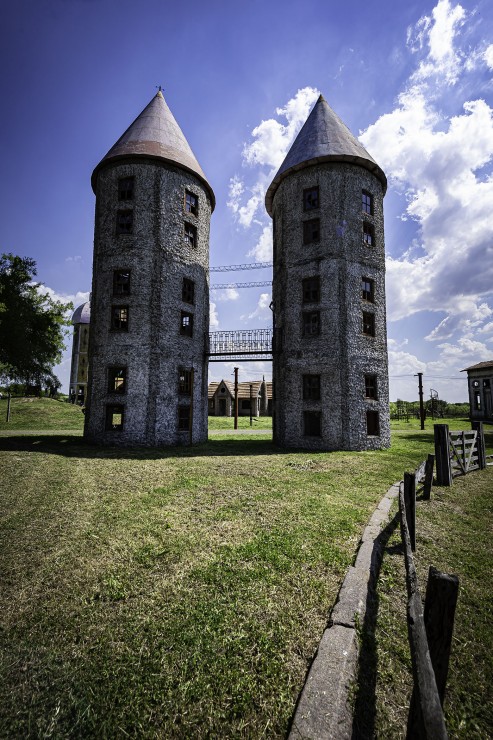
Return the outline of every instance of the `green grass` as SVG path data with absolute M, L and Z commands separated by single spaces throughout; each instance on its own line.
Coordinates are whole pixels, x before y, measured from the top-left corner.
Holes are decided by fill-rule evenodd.
M 238 416 L 238 429 L 261 429 L 267 432 L 272 430 L 272 417 L 254 417 L 252 423 L 252 427 L 250 427 L 250 417 Z M 209 430 L 234 430 L 234 417 L 220 417 L 208 416 L 208 422 Z
M 6 423 L 7 405 L 6 397 L 0 400 L 0 431 L 17 430 L 83 430 L 84 416 L 80 407 L 63 401 L 43 397 L 39 398 L 29 397 L 25 398 L 11 398 L 11 416 L 10 421 Z
M 328 616 L 367 520 L 386 489 L 433 450 L 433 429 L 396 433 L 392 450 L 356 453 L 283 452 L 263 437 L 215 436 L 206 445 L 161 451 L 144 449 L 102 449 L 84 444 L 79 434 L 1 436 L 0 440 L 0 562 L 2 589 L 0 596 L 0 737 L 283 737 Z
M 492 539 L 492 519 L 493 467 L 455 479 L 451 488 L 434 487 L 431 501 L 417 501 L 417 541 L 415 559 L 422 598 L 425 593 L 429 566 L 433 565 L 443 572 L 458 574 L 460 583 L 444 711 L 449 738 L 491 738 L 493 730 L 492 692 L 493 672 L 492 668 L 493 636 L 491 620 L 493 570 Z M 398 522 L 388 541 L 378 583 L 378 611 L 376 622 L 363 632 L 363 644 L 367 651 L 366 672 L 360 677 L 359 712 L 364 719 L 361 737 L 404 738 L 412 686 L 411 663 L 407 631 L 405 569 Z

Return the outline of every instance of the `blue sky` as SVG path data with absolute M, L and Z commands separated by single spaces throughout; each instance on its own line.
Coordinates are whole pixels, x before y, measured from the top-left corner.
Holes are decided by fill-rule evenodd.
M 387 302 L 391 398 L 417 399 L 417 372 L 423 372 L 426 395 L 432 387 L 449 402 L 467 399 L 466 380 L 460 369 L 493 357 L 493 13 L 490 0 L 435 1 L 353 0 L 337 3 L 320 0 L 171 2 L 160 0 L 17 0 L 4 5 L 0 33 L 1 92 L 4 115 L 0 118 L 1 187 L 0 249 L 36 259 L 39 279 L 51 295 L 79 304 L 87 299 L 91 284 L 94 199 L 89 180 L 94 167 L 162 85 L 165 97 L 216 193 L 217 204 L 211 225 L 211 266 L 270 260 L 271 252 L 270 222 L 263 205 L 264 192 L 320 92 L 386 172 L 390 185 L 385 201 L 387 268 Z M 269 327 L 269 287 L 211 292 L 213 330 Z M 270 280 L 270 270 L 211 274 L 211 283 Z M 270 363 L 239 363 L 241 380 L 270 374 Z M 210 366 L 210 379 L 230 376 L 234 363 Z M 56 371 L 67 391 L 70 352 Z

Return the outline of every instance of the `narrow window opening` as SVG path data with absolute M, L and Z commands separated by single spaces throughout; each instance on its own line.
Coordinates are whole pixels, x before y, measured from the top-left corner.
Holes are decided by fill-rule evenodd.
M 312 219 L 303 222 L 303 244 L 306 245 L 318 242 L 320 239 L 320 226 L 319 219 Z
M 130 270 L 118 270 L 113 272 L 113 294 L 119 296 L 130 295 Z
M 123 201 L 133 200 L 134 196 L 134 177 L 126 177 L 118 179 L 118 200 Z
M 179 372 L 179 393 L 182 395 L 191 396 L 191 371 L 180 367 Z
M 304 425 L 304 436 L 321 437 L 321 412 L 317 411 L 306 411 L 303 413 Z
M 193 193 L 187 190 L 185 192 L 185 211 L 193 215 L 198 216 L 198 197 Z
M 112 306 L 111 315 L 111 329 L 118 331 L 128 331 L 129 313 L 128 306 Z
M 365 375 L 365 398 L 375 400 L 377 400 L 378 396 L 377 391 L 377 379 L 375 375 Z
M 316 311 L 312 311 L 310 312 L 303 312 L 302 316 L 303 322 L 303 335 L 308 336 L 314 336 L 319 335 L 320 331 L 320 312 Z
M 178 431 L 188 431 L 190 428 L 190 405 L 179 405 L 178 408 Z
M 373 225 L 367 222 L 363 222 L 363 242 L 369 246 L 374 246 L 375 242 L 374 229 Z
M 119 404 L 106 405 L 106 431 L 120 431 L 123 429 L 124 421 L 124 406 Z
M 319 207 L 319 187 L 315 186 L 304 190 L 303 193 L 303 207 L 304 211 L 308 211 L 316 209 Z
M 308 401 L 316 401 L 320 400 L 320 375 L 303 375 L 303 400 Z
M 363 312 L 363 334 L 374 337 L 375 335 L 375 314 L 367 312 Z
M 303 279 L 302 284 L 302 299 L 304 304 L 311 303 L 315 303 L 320 301 L 320 279 L 317 275 L 316 277 L 314 277 Z
M 184 225 L 184 233 L 185 243 L 189 246 L 193 248 L 197 247 L 197 231 L 196 227 L 192 224 L 185 222 Z
M 366 413 L 367 429 L 367 436 L 379 436 L 380 433 L 379 428 L 379 416 L 378 411 L 369 409 Z
M 374 281 L 368 278 L 364 277 L 362 279 L 362 299 L 374 303 Z
M 117 234 L 133 234 L 133 210 L 118 210 L 117 213 L 116 230 Z
M 193 314 L 183 311 L 181 313 L 181 318 L 180 333 L 185 336 L 193 336 Z
M 194 295 L 195 283 L 191 280 L 183 277 L 182 288 L 182 301 L 190 304 L 194 304 Z
M 127 374 L 127 367 L 116 366 L 108 368 L 108 393 L 114 393 L 123 394 L 126 392 Z
M 373 196 L 368 191 L 362 190 L 362 208 L 363 212 L 373 216 Z

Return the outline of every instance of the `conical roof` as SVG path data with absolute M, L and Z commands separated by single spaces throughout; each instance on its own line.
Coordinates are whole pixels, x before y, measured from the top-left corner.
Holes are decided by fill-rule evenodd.
M 330 107 L 321 94 L 314 107 L 291 147 L 285 159 L 273 180 L 267 191 L 265 202 L 268 213 L 272 216 L 272 204 L 275 193 L 281 181 L 290 173 L 315 164 L 332 161 L 337 162 L 349 162 L 363 167 L 372 172 L 381 182 L 385 193 L 387 185 L 386 176 L 382 170 L 352 133 Z
M 98 164 L 94 170 L 91 181 L 94 192 L 95 190 L 98 171 L 110 161 L 136 156 L 163 160 L 176 165 L 194 174 L 202 180 L 210 195 L 213 210 L 215 205 L 215 199 L 213 191 L 206 178 L 184 135 L 169 108 L 160 89 L 150 102 Z

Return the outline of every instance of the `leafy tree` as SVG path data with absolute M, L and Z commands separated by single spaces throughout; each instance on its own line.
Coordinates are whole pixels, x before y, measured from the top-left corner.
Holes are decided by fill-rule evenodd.
M 11 382 L 23 383 L 35 386 L 52 386 L 57 379 L 53 374 L 53 366 L 59 362 L 64 348 L 64 327 L 70 323 L 65 313 L 72 308 L 72 303 L 65 304 L 53 300 L 41 290 L 41 284 L 32 280 L 37 273 L 35 260 L 28 258 L 21 258 L 10 253 L 1 255 L 0 260 L 0 376 Z

